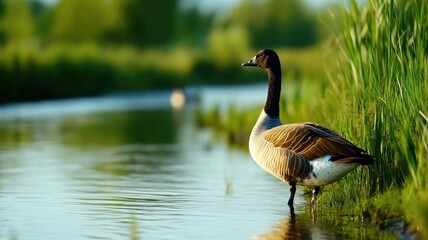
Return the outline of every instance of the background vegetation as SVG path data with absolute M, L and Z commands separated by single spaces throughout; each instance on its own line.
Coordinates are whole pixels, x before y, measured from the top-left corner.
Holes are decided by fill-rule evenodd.
M 203 11 L 193 2 L 181 0 L 146 1 L 132 0 L 58 0 L 54 5 L 44 5 L 42 1 L 28 0 L 0 0 L 0 103 L 91 95 L 117 91 L 133 91 L 157 88 L 167 88 L 212 82 L 219 83 L 231 83 L 260 80 L 262 75 L 246 73 L 235 69 L 242 61 L 252 55 L 257 48 L 276 47 L 305 47 L 317 45 L 324 36 L 316 19 L 324 11 L 311 9 L 301 1 L 289 0 L 243 1 L 227 12 Z M 304 61 L 297 61 L 289 67 L 301 70 L 301 64 L 312 64 Z M 315 67 L 313 73 L 320 72 L 320 67 Z M 312 53 L 319 50 L 313 47 Z

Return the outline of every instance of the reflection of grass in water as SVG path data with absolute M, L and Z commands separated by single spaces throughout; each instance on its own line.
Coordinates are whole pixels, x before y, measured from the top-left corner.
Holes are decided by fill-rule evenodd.
M 232 194 L 233 188 L 233 182 L 231 180 L 227 179 L 225 179 L 226 190 L 225 193 L 226 191 L 226 196 L 230 196 Z
M 115 147 L 125 143 L 128 144 L 169 144 L 174 142 L 176 137 L 177 126 L 174 121 L 172 112 L 168 110 L 145 110 L 147 111 L 127 112 L 121 112 L 97 114 L 66 118 L 60 129 L 65 133 L 62 137 L 65 144 L 81 148 L 106 147 L 111 146 Z
M 139 232 L 139 228 L 138 219 L 134 213 L 132 213 L 130 217 L 131 218 L 130 225 L 130 239 L 132 240 L 136 240 L 141 239 L 140 236 Z

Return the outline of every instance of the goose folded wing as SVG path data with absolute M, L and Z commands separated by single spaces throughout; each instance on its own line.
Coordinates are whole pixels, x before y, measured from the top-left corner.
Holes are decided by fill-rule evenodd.
M 363 153 L 364 151 L 351 143 L 335 132 L 322 126 L 310 123 L 305 123 L 303 124 L 289 124 L 280 126 L 267 131 L 265 136 L 265 140 L 272 143 L 275 147 L 283 149 L 300 156 L 309 161 L 328 155 L 332 156 L 330 160 L 337 162 L 358 162 L 364 164 L 371 164 L 364 161 L 370 161 L 370 156 Z

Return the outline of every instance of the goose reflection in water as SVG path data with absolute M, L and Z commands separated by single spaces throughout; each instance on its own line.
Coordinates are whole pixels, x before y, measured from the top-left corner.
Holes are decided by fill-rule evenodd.
M 312 207 L 310 213 L 302 209 L 298 209 L 299 214 L 295 214 L 294 206 L 289 206 L 289 216 L 279 222 L 272 227 L 270 232 L 256 236 L 255 239 L 262 240 L 302 239 L 312 239 L 316 240 L 323 239 L 332 239 L 346 237 L 341 234 L 334 233 L 333 230 L 334 226 L 322 223 L 317 221 L 316 214 Z M 305 206 L 301 206 L 299 207 L 305 208 Z

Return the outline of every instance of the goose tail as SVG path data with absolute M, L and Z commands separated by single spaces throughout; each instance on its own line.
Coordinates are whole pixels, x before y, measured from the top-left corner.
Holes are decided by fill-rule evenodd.
M 358 163 L 362 165 L 372 165 L 374 162 L 374 156 L 373 156 L 366 154 L 358 154 L 356 155 L 340 155 L 332 156 L 330 159 L 330 161 L 338 163 Z

